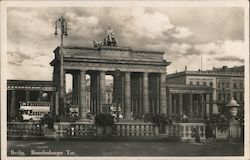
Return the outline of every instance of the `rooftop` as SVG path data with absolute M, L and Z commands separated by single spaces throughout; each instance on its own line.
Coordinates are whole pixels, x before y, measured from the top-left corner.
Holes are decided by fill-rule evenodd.
M 244 65 L 242 66 L 237 66 L 230 68 L 226 67 L 228 66 L 224 66 L 221 68 L 213 68 L 213 70 L 209 70 L 203 71 L 200 70 L 196 71 L 188 71 L 186 68 L 184 71 L 178 72 L 171 74 L 167 75 L 167 78 L 178 77 L 186 75 L 191 75 L 208 76 L 229 76 L 244 77 Z

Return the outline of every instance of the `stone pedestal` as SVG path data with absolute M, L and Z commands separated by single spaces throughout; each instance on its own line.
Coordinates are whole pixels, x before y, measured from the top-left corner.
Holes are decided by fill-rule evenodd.
M 229 126 L 230 124 L 229 131 L 229 135 L 230 141 L 240 141 L 241 137 L 241 128 L 240 124 L 237 120 L 233 119 L 231 120 Z

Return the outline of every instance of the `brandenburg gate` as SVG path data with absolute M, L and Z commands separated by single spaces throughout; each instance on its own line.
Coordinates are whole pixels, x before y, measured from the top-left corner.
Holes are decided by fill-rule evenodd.
M 113 76 L 113 97 L 119 102 L 124 118 L 128 120 L 131 118 L 131 114 L 140 113 L 167 113 L 166 82 L 166 68 L 170 63 L 163 59 L 164 52 L 140 50 L 134 50 L 128 47 L 117 46 L 117 43 L 111 43 L 116 40 L 114 39 L 108 39 L 100 44 L 99 42 L 94 44 L 94 47 L 76 47 L 70 46 L 58 47 L 54 50 L 55 58 L 51 63 L 54 69 L 53 72 L 53 81 L 56 87 L 54 102 L 54 112 L 59 115 L 65 114 L 64 96 L 66 91 L 65 74 L 71 74 L 73 78 L 72 97 L 72 104 L 79 106 L 79 115 L 80 119 L 86 119 L 86 75 L 90 75 L 90 114 L 95 115 L 100 114 L 102 106 L 105 104 L 105 75 L 109 75 Z M 63 72 L 59 72 L 62 68 Z M 59 62 L 63 63 L 61 66 Z M 62 56 L 63 60 L 60 61 Z M 149 96 L 153 94 L 154 96 Z

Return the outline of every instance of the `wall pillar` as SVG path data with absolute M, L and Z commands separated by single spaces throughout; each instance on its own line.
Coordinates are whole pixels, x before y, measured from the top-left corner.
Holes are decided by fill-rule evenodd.
M 79 119 L 81 120 L 86 119 L 86 72 L 82 70 L 81 72 L 80 70 L 80 100 L 79 115 Z
M 126 72 L 125 75 L 125 119 L 130 120 L 131 118 L 131 76 L 130 72 Z
M 11 104 L 10 115 L 16 114 L 16 91 L 14 90 L 12 90 L 11 97 Z
M 166 76 L 165 74 L 161 74 L 160 83 L 160 103 L 161 101 L 160 109 L 160 113 L 165 114 L 167 114 L 167 110 L 166 105 L 167 102 L 166 97 Z
M 148 73 L 144 72 L 143 75 L 143 112 L 145 113 L 149 113 L 149 103 L 148 88 Z

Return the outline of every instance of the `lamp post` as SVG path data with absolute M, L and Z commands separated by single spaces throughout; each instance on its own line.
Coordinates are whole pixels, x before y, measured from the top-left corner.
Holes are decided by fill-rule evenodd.
M 116 81 L 115 86 L 115 93 L 116 95 L 115 96 L 116 110 L 117 119 L 119 119 L 119 113 L 118 115 L 120 100 L 119 101 L 120 97 L 120 94 L 118 93 L 120 93 L 118 89 L 119 87 L 119 79 L 121 72 L 118 68 L 116 71 L 115 69 L 115 83 Z
M 59 35 L 58 34 L 57 29 L 61 30 L 61 43 L 59 52 L 60 56 L 60 82 L 59 101 L 60 109 L 59 111 L 61 115 L 63 115 L 65 114 L 64 97 L 65 99 L 64 94 L 65 91 L 64 86 L 65 88 L 64 80 L 65 76 L 64 78 L 63 60 L 63 39 L 65 35 L 67 38 L 67 24 L 66 20 L 62 15 L 60 18 L 55 21 L 55 36 Z

